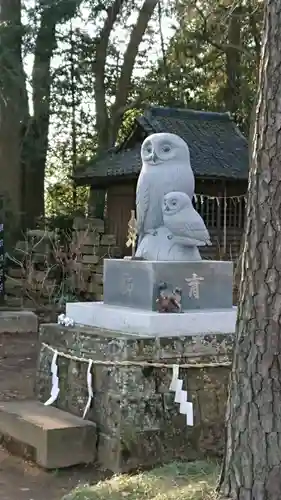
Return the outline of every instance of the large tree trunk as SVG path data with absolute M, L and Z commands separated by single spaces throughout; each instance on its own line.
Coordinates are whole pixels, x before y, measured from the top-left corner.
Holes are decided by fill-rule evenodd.
M 25 142 L 25 147 L 28 152 L 25 158 L 28 162 L 25 165 L 25 187 L 24 198 L 26 218 L 26 225 L 30 227 L 34 226 L 37 218 L 44 216 L 44 187 L 45 169 L 48 146 L 48 136 L 50 116 L 51 67 L 51 60 L 56 44 L 55 27 L 56 29 L 56 17 L 48 15 L 48 11 L 42 13 L 35 49 L 32 80 L 33 92 L 33 115 L 30 119 L 26 133 Z
M 107 16 L 99 36 L 99 41 L 96 48 L 95 77 L 95 94 L 97 135 L 98 143 L 98 153 L 106 150 L 110 148 L 115 144 L 126 106 L 131 87 L 131 79 L 137 55 L 148 24 L 152 16 L 158 0 L 144 0 L 137 20 L 130 37 L 127 48 L 124 55 L 124 59 L 117 87 L 114 103 L 109 110 L 106 103 L 105 86 L 105 69 L 107 52 L 109 40 L 112 31 L 125 0 L 114 0 L 113 4 L 107 9 Z M 105 190 L 96 190 L 93 186 L 90 191 L 89 210 L 94 216 L 103 217 L 104 213 L 105 197 Z
M 225 91 L 225 101 L 226 109 L 235 117 L 240 107 L 241 99 L 241 57 L 242 53 L 240 48 L 241 46 L 241 27 L 242 7 L 239 3 L 235 8 L 231 7 L 233 11 L 230 15 L 228 30 L 228 44 L 226 50 L 226 75 L 227 79 Z
M 49 0 L 42 9 L 40 23 L 36 39 L 34 54 L 34 60 L 32 76 L 33 102 L 33 114 L 26 125 L 24 140 L 22 161 L 24 173 L 24 209 L 26 217 L 25 222 L 27 226 L 32 227 L 35 225 L 37 219 L 44 215 L 44 190 L 45 170 L 48 147 L 48 139 L 50 116 L 50 98 L 52 78 L 51 71 L 51 63 L 54 51 L 56 47 L 56 29 L 57 25 L 70 19 L 75 15 L 76 10 L 82 2 L 82 0 L 61 0 L 57 3 Z
M 114 0 L 111 6 L 108 7 L 105 21 L 100 33 L 96 48 L 94 89 L 95 95 L 96 117 L 97 143 L 97 155 L 115 145 L 110 142 L 111 135 L 110 130 L 110 119 L 106 101 L 105 74 L 105 70 L 107 53 L 110 36 L 121 10 L 125 0 Z M 98 190 L 91 186 L 88 204 L 90 214 L 100 218 L 104 217 L 105 198 L 106 192 L 100 189 Z
M 260 80 L 249 183 L 246 232 L 243 253 L 242 272 L 237 325 L 237 333 L 226 418 L 226 445 L 224 463 L 220 484 L 221 493 L 236 500 L 281 500 L 281 297 L 281 170 L 280 166 L 281 154 L 281 111 L 280 100 L 281 78 L 281 0 L 265 0 L 265 14 L 263 47 L 261 58 Z
M 23 117 L 23 109 L 26 104 L 25 80 L 22 68 L 21 43 L 22 34 L 21 19 L 21 0 L 0 0 L 0 64 L 1 68 L 0 75 L 0 195 L 4 197 L 4 203 L 9 221 L 10 231 L 17 228 L 20 221 L 20 217 L 22 208 L 21 177 L 21 121 Z

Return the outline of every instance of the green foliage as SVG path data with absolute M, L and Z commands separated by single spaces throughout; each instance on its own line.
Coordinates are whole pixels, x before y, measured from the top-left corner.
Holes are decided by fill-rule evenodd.
M 141 114 L 142 110 L 137 108 L 133 108 L 125 112 L 123 119 L 119 132 L 117 139 L 117 144 L 121 144 L 129 135 L 132 130 L 135 119 Z
M 257 81 L 257 73 L 260 51 L 260 42 L 262 18 L 262 2 L 255 0 L 246 2 L 241 5 L 226 1 L 207 0 L 200 2 L 182 0 L 177 2 L 174 12 L 176 23 L 176 30 L 163 56 L 147 76 L 135 80 L 135 93 L 140 92 L 148 102 L 164 106 L 185 107 L 217 111 L 230 111 L 246 134 L 249 129 L 249 121 L 255 96 Z M 239 7 L 239 13 L 234 7 Z M 233 41 L 236 36 L 236 45 Z M 236 24 L 233 28 L 234 20 Z
M 71 24 L 65 24 L 57 35 L 58 45 L 57 54 L 58 64 L 54 67 L 51 104 L 52 122 L 47 168 L 46 211 L 47 215 L 52 217 L 56 214 L 72 214 L 78 210 L 85 213 L 87 206 L 88 188 L 75 189 L 71 177 L 74 171 L 81 162 L 83 163 L 94 154 L 96 146 L 95 134 L 95 124 L 91 107 L 87 102 L 93 101 L 92 78 L 90 71 L 91 59 L 91 42 L 80 29 L 73 29 Z
M 77 188 L 75 189 L 72 182 L 67 181 L 65 182 L 59 182 L 52 184 L 47 188 L 46 197 L 46 213 L 49 218 L 61 216 L 61 217 L 72 216 L 79 214 L 85 214 L 87 210 L 88 192 L 88 188 Z
M 49 215 L 59 211 L 67 212 L 75 209 L 73 188 L 69 178 L 77 169 L 95 155 L 100 144 L 95 115 L 95 101 L 97 97 L 94 91 L 94 80 L 96 71 L 102 71 L 102 68 L 97 69 L 95 59 L 97 47 L 99 43 L 107 8 L 111 6 L 113 2 L 109 1 L 104 2 L 84 1 L 82 6 L 88 8 L 87 13 L 81 11 L 78 17 L 70 23 L 64 22 L 57 31 L 57 46 L 53 66 L 51 97 L 51 125 L 47 169 L 46 211 Z M 116 99 L 117 87 L 127 45 L 139 11 L 144 0 L 130 0 L 130 2 L 124 2 L 116 23 L 110 32 L 104 69 L 105 105 L 109 118 L 108 135 L 109 137 L 112 117 L 112 107 Z M 124 115 L 124 119 L 117 137 L 117 142 L 122 141 L 128 133 L 138 110 L 129 106 Z M 135 64 L 142 67 L 146 60 L 147 50 L 152 46 L 153 36 L 148 32 L 144 40 L 146 51 L 140 50 L 136 60 Z M 77 190 L 77 205 L 85 207 L 85 196 L 86 190 Z M 94 29 L 89 25 L 94 22 Z
M 128 109 L 125 113 L 117 138 L 118 144 L 129 136 L 135 118 L 147 104 L 219 111 L 230 111 L 244 132 L 248 134 L 250 117 L 255 95 L 262 15 L 262 4 L 257 0 L 247 1 L 242 5 L 227 1 L 205 0 L 199 3 L 187 0 L 177 0 L 168 3 L 161 1 L 162 8 L 154 18 L 152 25 L 148 29 L 135 63 L 136 69 L 128 99 Z M 93 80 L 96 48 L 106 9 L 112 2 L 82 2 L 89 9 L 87 22 L 95 20 L 95 27 L 93 32 L 76 25 L 64 22 L 57 33 L 57 47 L 58 64 L 54 64 L 52 91 L 52 126 L 47 175 L 53 181 L 47 186 L 46 205 L 48 214 L 71 213 L 75 210 L 74 201 L 76 195 L 78 207 L 86 208 L 87 190 L 82 189 L 75 194 L 69 177 L 79 165 L 83 165 L 96 154 L 98 144 L 94 106 L 95 98 Z M 125 50 L 135 18 L 131 16 L 133 9 L 140 9 L 142 0 L 126 2 L 116 28 L 111 33 L 107 55 L 104 82 L 108 109 L 110 114 L 110 103 L 114 102 Z M 148 61 L 147 56 L 160 33 L 162 56 L 155 62 Z M 171 17 L 175 33 L 169 41 L 163 32 L 163 14 Z M 233 42 L 233 18 L 236 24 L 237 47 Z
M 259 61 L 263 3 L 258 0 L 246 0 L 235 2 L 231 0 L 171 0 L 161 0 L 149 24 L 135 60 L 134 69 L 122 123 L 117 134 L 117 143 L 122 142 L 128 136 L 135 118 L 147 104 L 210 110 L 230 111 L 245 133 L 249 132 L 249 123 L 256 90 L 257 73 Z M 42 121 L 50 119 L 47 164 L 45 172 L 46 191 L 45 196 L 47 214 L 53 217 L 70 215 L 79 210 L 85 211 L 88 190 L 83 188 L 74 191 L 71 179 L 73 172 L 96 154 L 100 138 L 96 123 L 96 96 L 94 86 L 97 67 L 97 50 L 108 9 L 113 5 L 113 0 L 37 0 L 33 3 L 28 0 L 22 0 L 22 26 L 16 21 L 12 35 L 18 43 L 22 34 L 22 55 L 26 58 L 34 55 L 42 18 L 52 30 L 43 32 L 47 48 L 49 34 L 55 32 L 54 49 L 51 68 L 50 117 L 42 116 Z M 131 0 L 124 3 L 109 36 L 104 71 L 105 104 L 111 126 L 119 78 L 123 68 L 124 54 L 144 0 Z M 30 65 L 26 81 L 7 66 L 6 79 L 18 77 L 23 105 L 22 115 L 26 116 L 27 93 L 24 85 L 31 89 L 34 98 L 34 82 L 31 77 Z M 0 60 L 12 58 L 13 54 L 8 54 L 0 43 Z M 32 155 L 33 147 L 23 149 L 27 156 Z M 172 28 L 171 35 L 167 35 L 167 27 Z M 0 87 L 6 73 L 2 72 Z M 30 126 L 27 119 L 26 130 Z

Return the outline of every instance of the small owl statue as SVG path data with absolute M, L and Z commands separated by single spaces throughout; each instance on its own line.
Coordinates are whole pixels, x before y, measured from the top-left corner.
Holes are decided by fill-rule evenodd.
M 167 237 L 175 239 L 175 242 L 184 246 L 189 246 L 193 247 L 211 245 L 209 233 L 202 218 L 194 208 L 190 197 L 186 193 L 174 191 L 169 193 L 164 196 L 162 208 L 164 225 L 170 232 L 172 235 Z

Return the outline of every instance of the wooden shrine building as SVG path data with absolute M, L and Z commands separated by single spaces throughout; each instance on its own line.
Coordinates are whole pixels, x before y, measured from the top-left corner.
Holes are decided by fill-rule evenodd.
M 160 132 L 175 133 L 182 137 L 189 146 L 192 166 L 196 181 L 196 197 L 194 201 L 196 208 L 204 219 L 212 237 L 213 246 L 207 249 L 204 258 L 227 258 L 236 259 L 240 247 L 245 215 L 245 198 L 248 180 L 248 147 L 247 140 L 241 133 L 228 113 L 206 112 L 182 109 L 151 107 L 135 120 L 131 131 L 121 145 L 90 162 L 76 171 L 75 178 L 77 185 L 90 185 L 97 189 L 105 189 L 107 194 L 106 216 L 110 232 L 116 233 L 117 243 L 124 255 L 131 253 L 126 246 L 128 226 L 131 210 L 135 209 L 135 193 L 137 180 L 141 166 L 140 147 L 144 138 L 153 133 Z

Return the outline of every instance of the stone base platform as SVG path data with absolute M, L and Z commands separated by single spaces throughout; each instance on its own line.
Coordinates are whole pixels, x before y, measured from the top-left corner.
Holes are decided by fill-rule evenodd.
M 215 310 L 207 310 L 203 311 L 197 310 L 180 313 L 160 313 L 152 311 L 142 310 L 127 307 L 113 306 L 99 302 L 77 302 L 75 303 L 67 303 L 66 308 L 66 315 L 74 320 L 77 324 L 104 329 L 139 335 L 158 336 L 168 336 L 195 335 L 215 333 L 226 334 L 231 334 L 235 332 L 237 308 L 233 307 L 229 309 Z
M 4 445 L 10 451 L 32 460 L 42 467 L 48 469 L 52 469 L 63 468 L 75 465 L 89 463 L 94 461 L 96 454 L 96 430 L 94 424 L 53 407 L 47 407 L 36 401 L 13 401 L 13 402 L 0 402 L 0 443 Z
M 27 310 L 13 311 L 8 311 L 0 310 L 0 333 L 36 333 L 38 330 L 38 319 L 36 315 L 32 312 Z
M 86 418 L 95 424 L 97 439 L 95 449 L 99 466 L 117 473 L 133 470 L 143 466 L 150 466 L 176 459 L 191 460 L 211 456 L 221 457 L 223 452 L 225 408 L 233 345 L 233 335 L 194 335 L 151 338 L 83 326 L 65 327 L 55 324 L 43 324 L 40 328 L 40 351 L 36 380 L 36 396 L 42 403 L 49 398 L 51 382 L 50 366 L 54 348 L 58 353 L 57 360 L 60 392 L 55 406 L 81 418 L 88 399 L 87 376 L 89 360 L 93 360 L 92 371 L 92 387 L 94 395 Z M 187 427 L 185 416 L 180 413 L 180 405 L 175 402 L 175 394 L 170 390 L 172 367 L 174 363 L 185 366 L 179 369 L 179 375 L 183 382 L 183 389 L 188 391 L 189 401 L 193 401 L 194 427 Z M 128 361 L 132 364 L 118 364 Z

